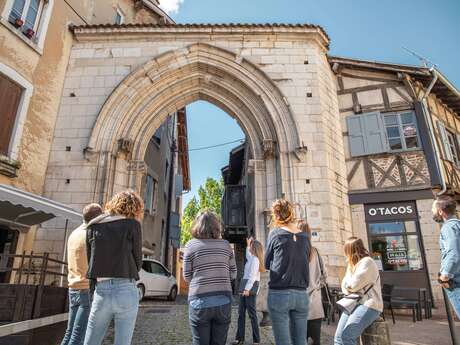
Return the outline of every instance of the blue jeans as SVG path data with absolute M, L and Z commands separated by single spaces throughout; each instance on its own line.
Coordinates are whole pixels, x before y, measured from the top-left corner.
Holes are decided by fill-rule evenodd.
M 114 318 L 114 324 L 115 338 L 114 345 L 130 345 L 135 325 L 139 304 L 138 292 L 134 280 L 129 279 L 116 278 L 103 281 L 97 283 L 92 303 L 84 345 L 101 345 L 110 322 Z
M 275 339 L 276 345 L 305 345 L 307 334 L 307 323 L 309 307 L 309 298 L 306 290 L 277 290 L 269 289 L 267 302 L 270 315 L 272 322 L 272 327 Z
M 363 305 L 360 305 L 349 315 L 343 312 L 340 318 L 336 331 L 334 339 L 334 345 L 356 345 L 358 339 L 364 330 L 368 327 L 379 317 L 380 313 L 379 311 L 369 308 Z
M 69 289 L 69 314 L 68 325 L 63 339 L 61 345 L 83 345 L 83 343 L 85 336 L 90 309 L 90 294 L 89 290 Z
M 224 305 L 206 308 L 196 309 L 189 305 L 189 320 L 191 329 L 193 345 L 225 345 L 226 343 L 228 331 L 231 320 L 231 303 L 229 303 Z
M 450 289 L 445 289 L 445 291 L 454 310 L 458 318 L 459 317 L 460 319 L 460 287 L 456 287 L 458 288 Z

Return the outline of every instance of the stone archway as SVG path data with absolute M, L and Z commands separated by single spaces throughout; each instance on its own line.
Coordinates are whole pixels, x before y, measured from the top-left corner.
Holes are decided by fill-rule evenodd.
M 348 184 L 341 121 L 338 105 L 337 86 L 327 58 L 329 39 L 320 27 L 307 24 L 295 25 L 215 24 L 127 25 L 93 25 L 73 27 L 74 41 L 69 62 L 46 175 L 45 196 L 80 209 L 89 202 L 103 202 L 116 190 L 127 187 L 138 188 L 143 171 L 143 155 L 148 139 L 168 114 L 196 100 L 209 101 L 236 118 L 246 134 L 252 157 L 249 170 L 255 176 L 256 229 L 264 229 L 264 212 L 272 200 L 283 194 L 299 206 L 300 216 L 306 216 L 317 235 L 315 242 L 321 253 L 326 256 L 331 279 L 337 280 L 343 270 L 342 243 L 352 232 L 347 193 Z M 63 242 L 50 236 L 46 232 L 37 231 L 43 239 L 35 250 L 59 252 Z
M 112 93 L 105 103 L 100 112 L 90 138 L 87 152 L 98 155 L 98 173 L 95 199 L 104 201 L 107 195 L 111 195 L 119 189 L 127 188 L 140 189 L 142 174 L 139 165 L 143 160 L 149 140 L 168 115 L 197 100 L 205 100 L 221 108 L 237 120 L 247 137 L 253 160 L 250 162 L 255 179 L 255 224 L 258 237 L 264 239 L 263 213 L 272 200 L 283 195 L 290 198 L 293 194 L 290 170 L 292 155 L 300 146 L 300 139 L 295 121 L 278 88 L 265 74 L 253 64 L 231 52 L 204 43 L 196 43 L 181 49 L 170 51 L 156 57 L 126 77 Z M 119 142 L 125 143 L 120 150 Z

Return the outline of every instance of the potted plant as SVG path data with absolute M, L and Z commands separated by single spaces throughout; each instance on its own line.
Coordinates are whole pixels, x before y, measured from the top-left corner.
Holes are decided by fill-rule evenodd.
M 24 31 L 25 36 L 29 38 L 30 39 L 32 39 L 35 33 L 33 29 L 29 28 Z
M 20 18 L 16 18 L 14 22 L 14 26 L 17 28 L 22 27 L 24 23 L 24 21 Z

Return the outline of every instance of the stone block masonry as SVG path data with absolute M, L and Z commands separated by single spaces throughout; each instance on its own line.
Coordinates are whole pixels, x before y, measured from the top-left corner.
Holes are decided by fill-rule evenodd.
M 66 202 L 80 209 L 88 202 L 105 201 L 113 192 L 125 188 L 137 188 L 143 172 L 128 169 L 130 161 L 142 161 L 147 142 L 167 115 L 192 102 L 201 99 L 215 104 L 237 119 L 247 134 L 254 160 L 262 163 L 255 170 L 255 197 L 256 233 L 261 240 L 265 239 L 265 212 L 275 198 L 284 196 L 301 205 L 311 217 L 312 226 L 319 235 L 315 240 L 326 256 L 334 279 L 343 271 L 342 242 L 351 232 L 351 215 L 347 199 L 346 170 L 335 81 L 327 60 L 328 39 L 323 30 L 315 26 L 187 25 L 166 26 L 78 27 L 74 29 L 76 40 L 71 53 L 46 179 L 45 195 Z M 118 152 L 116 143 L 120 138 L 132 140 L 133 151 L 122 155 Z

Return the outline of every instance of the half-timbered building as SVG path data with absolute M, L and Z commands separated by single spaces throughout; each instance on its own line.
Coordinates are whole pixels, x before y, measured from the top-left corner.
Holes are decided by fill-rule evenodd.
M 380 267 L 384 283 L 402 286 L 420 288 L 436 301 L 441 299 L 441 291 L 436 281 L 440 261 L 439 244 L 439 226 L 432 221 L 431 208 L 434 197 L 438 194 L 448 193 L 460 199 L 460 93 L 437 69 L 374 62 L 329 56 L 330 65 L 337 78 L 337 89 L 346 157 L 347 177 L 354 235 L 366 240 L 373 257 Z

